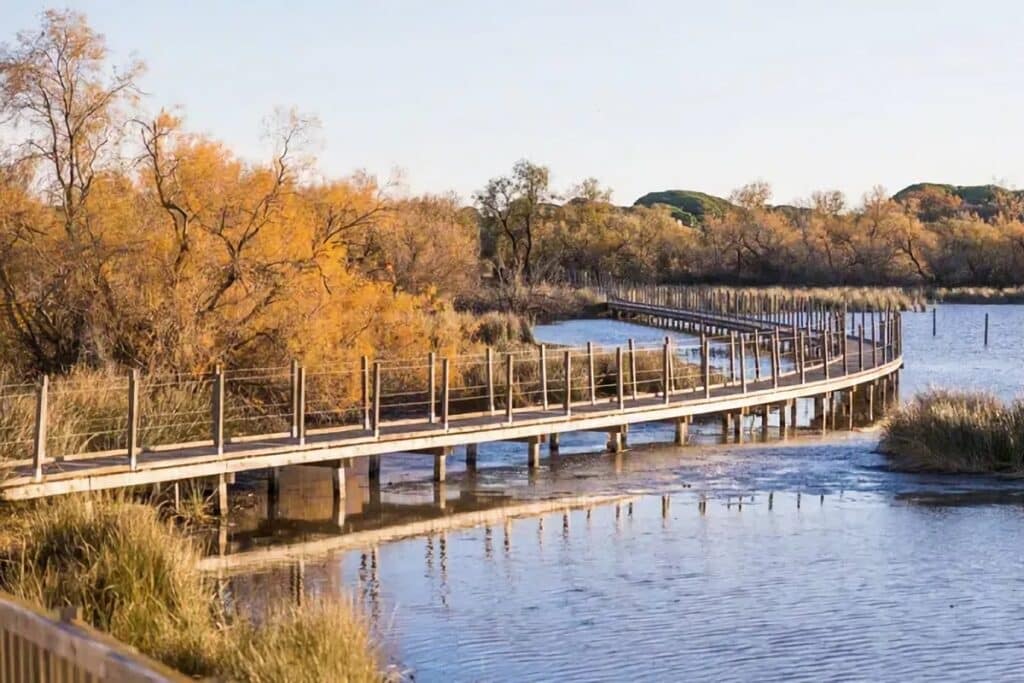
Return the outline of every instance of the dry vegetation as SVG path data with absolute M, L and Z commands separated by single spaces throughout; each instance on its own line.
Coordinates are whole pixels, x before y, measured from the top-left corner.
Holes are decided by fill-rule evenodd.
M 879 448 L 892 458 L 895 465 L 904 469 L 971 473 L 990 472 L 1024 474 L 1024 405 L 1019 400 L 1007 405 L 991 394 L 933 389 L 918 395 L 910 402 L 901 406 L 890 416 Z
M 329 680 L 372 681 L 381 679 L 381 667 L 368 627 L 354 606 L 343 601 L 322 601 L 301 610 L 279 607 L 262 617 L 258 626 L 248 617 L 223 612 L 214 587 L 197 571 L 197 553 L 192 543 L 160 519 L 154 508 L 111 499 L 62 499 L 25 512 L 20 525 L 0 555 L 0 585 L 4 590 L 52 609 L 71 605 L 82 609 L 83 620 L 186 674 L 241 681 L 310 681 Z

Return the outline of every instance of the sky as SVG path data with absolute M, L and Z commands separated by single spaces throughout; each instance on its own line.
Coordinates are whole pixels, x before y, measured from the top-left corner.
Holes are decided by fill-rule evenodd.
M 464 199 L 522 158 L 550 166 L 555 189 L 564 190 L 590 176 L 614 190 L 614 201 L 626 205 L 650 190 L 691 189 L 722 195 L 753 179 L 770 182 L 777 203 L 788 203 L 821 189 L 842 189 L 854 203 L 875 184 L 895 191 L 915 181 L 1024 186 L 1024 3 L 1005 1 L 894 0 L 741 2 L 621 1 L 378 1 L 125 2 L 73 0 L 66 6 L 32 0 L 0 0 L 0 43 L 12 40 L 16 31 L 37 26 L 39 12 L 53 6 L 81 10 L 108 41 L 115 63 L 137 54 L 149 67 L 142 81 L 147 109 L 179 106 L 189 129 L 218 138 L 245 158 L 264 158 L 270 151 L 263 122 L 279 106 L 318 116 L 321 124 L 317 153 L 323 173 L 336 177 L 363 169 L 384 178 L 401 177 L 408 192 L 457 192 Z

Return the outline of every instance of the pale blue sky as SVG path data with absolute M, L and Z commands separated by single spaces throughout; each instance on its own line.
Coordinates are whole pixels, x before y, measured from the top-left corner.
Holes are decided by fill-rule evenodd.
M 629 203 L 648 190 L 687 188 L 722 194 L 754 178 L 772 182 L 777 202 L 787 202 L 818 189 L 840 188 L 854 200 L 876 183 L 894 191 L 915 180 L 1024 185 L 1024 7 L 1018 2 L 877 1 L 823 2 L 500 2 L 219 2 L 79 1 L 68 5 L 85 13 L 119 56 L 135 51 L 150 67 L 143 83 L 150 107 L 181 104 L 190 128 L 218 137 L 247 157 L 262 154 L 261 121 L 279 104 L 318 115 L 322 123 L 321 167 L 336 176 L 360 168 L 385 176 L 400 166 L 412 191 L 458 191 L 464 198 L 523 156 L 549 165 L 559 188 L 593 175 L 614 189 L 616 202 Z M 46 2 L 0 0 L 0 40 L 10 40 L 17 29 L 33 27 Z

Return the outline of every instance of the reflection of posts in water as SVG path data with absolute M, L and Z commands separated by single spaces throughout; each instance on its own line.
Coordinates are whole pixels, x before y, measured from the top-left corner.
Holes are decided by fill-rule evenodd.
M 493 558 L 493 534 L 490 526 L 486 526 L 484 530 L 484 549 L 485 559 L 489 560 Z
M 446 484 L 443 482 L 435 482 L 433 485 L 433 501 L 435 506 L 442 510 L 446 509 L 447 491 Z
M 503 547 L 506 557 L 509 553 L 511 548 L 512 522 L 510 518 L 505 518 L 503 526 Z
M 671 500 L 668 495 L 663 495 L 661 498 L 661 511 L 663 519 L 667 519 L 669 515 L 670 506 Z
M 570 524 L 569 511 L 563 512 L 562 536 L 564 541 L 568 541 L 570 528 Z

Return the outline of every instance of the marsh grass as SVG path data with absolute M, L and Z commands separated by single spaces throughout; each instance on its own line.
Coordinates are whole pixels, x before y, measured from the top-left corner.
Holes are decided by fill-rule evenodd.
M 273 607 L 260 621 L 226 613 L 213 585 L 198 571 L 196 546 L 161 518 L 156 508 L 109 497 L 87 501 L 80 498 L 58 499 L 21 510 L 22 518 L 0 556 L 0 588 L 52 610 L 70 605 L 81 609 L 83 620 L 188 675 L 243 681 L 379 680 L 378 654 L 372 643 L 369 628 L 353 605 L 344 601 L 318 603 L 301 609 Z
M 1024 287 L 993 288 L 987 287 L 960 287 L 956 288 L 942 288 L 929 290 L 928 295 L 931 300 L 946 303 L 981 304 L 1015 304 L 1024 303 Z
M 886 423 L 879 449 L 891 458 L 896 466 L 904 469 L 970 473 L 992 472 L 1001 473 L 1024 473 L 1024 404 L 1020 400 L 1007 404 L 988 393 L 931 389 L 914 397 L 912 401 L 896 410 Z
M 250 681 L 256 683 L 286 681 L 315 683 L 321 681 L 347 681 L 353 683 L 381 680 L 376 648 L 370 637 L 371 629 L 361 618 L 352 616 L 357 613 L 355 606 L 341 602 L 316 599 L 300 607 L 292 606 L 275 608 L 259 623 L 248 619 L 235 629 L 231 650 L 225 655 L 222 673 L 232 680 Z

